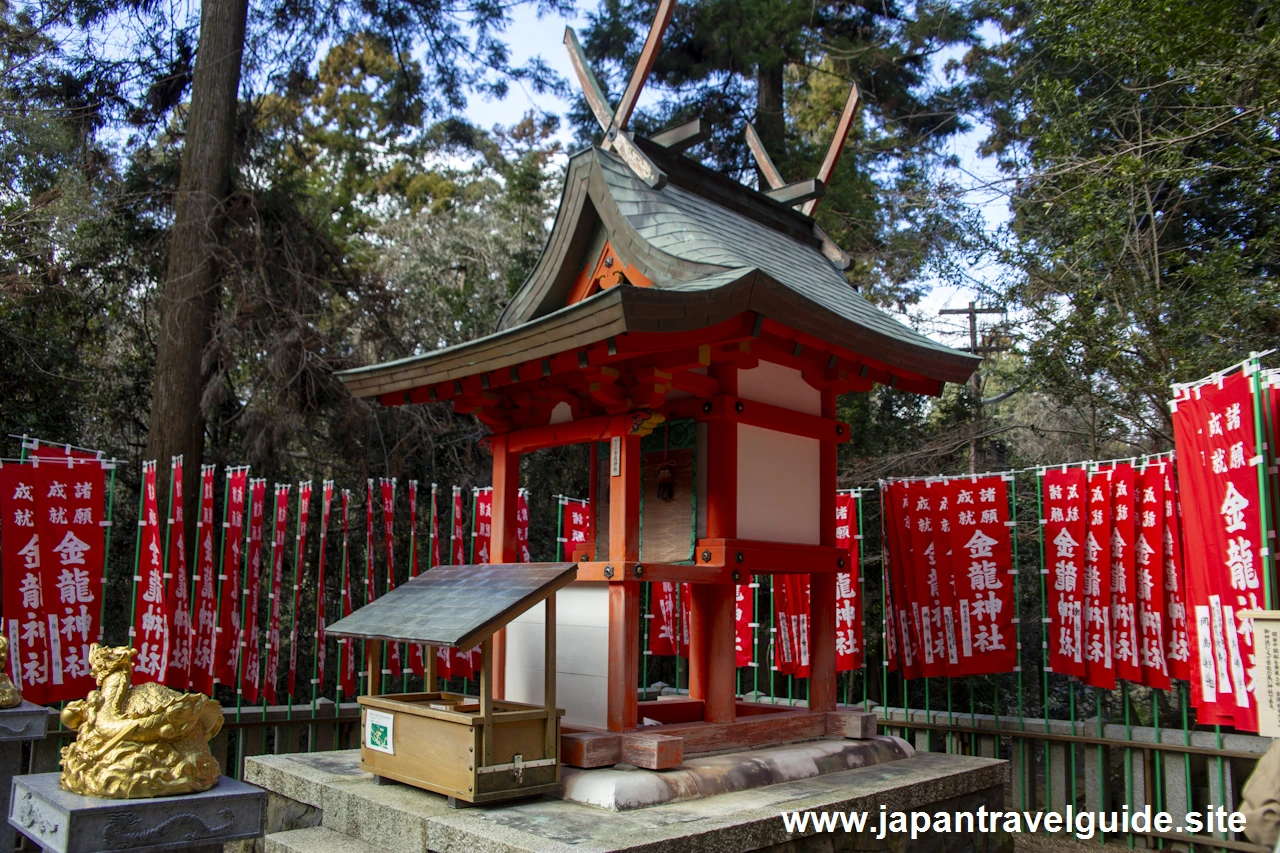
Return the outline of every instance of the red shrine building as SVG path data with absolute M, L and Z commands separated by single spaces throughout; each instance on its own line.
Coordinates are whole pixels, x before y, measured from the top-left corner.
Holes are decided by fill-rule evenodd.
M 872 389 L 874 382 L 930 396 L 969 378 L 979 359 L 931 341 L 866 302 L 844 278 L 849 258 L 818 229 L 811 215 L 856 111 L 856 88 L 819 179 L 785 185 L 748 129 L 762 171 L 775 187 L 758 192 L 681 154 L 704 137 L 698 121 L 644 139 L 624 129 L 670 11 L 664 3 L 644 56 L 616 113 L 607 107 L 570 31 L 566 39 L 588 98 L 605 131 L 604 142 L 571 156 L 560 210 L 538 265 L 507 306 L 494 333 L 460 345 L 340 374 L 351 393 L 390 406 L 445 402 L 487 424 L 493 461 L 492 563 L 517 562 L 516 521 L 521 455 L 554 446 L 590 443 L 595 542 L 574 551 L 578 579 L 559 593 L 555 696 L 564 713 L 565 764 L 592 765 L 569 740 L 642 730 L 682 738 L 685 754 L 822 735 L 836 706 L 835 573 L 849 570 L 849 552 L 836 544 L 836 450 L 850 430 L 836 419 L 836 395 Z M 735 697 L 735 583 L 778 573 L 805 573 L 811 578 L 809 709 L 755 705 Z M 688 698 L 640 702 L 641 584 L 666 580 L 692 584 Z M 493 642 L 494 697 L 537 704 L 544 692 L 542 609 L 536 607 L 506 627 Z

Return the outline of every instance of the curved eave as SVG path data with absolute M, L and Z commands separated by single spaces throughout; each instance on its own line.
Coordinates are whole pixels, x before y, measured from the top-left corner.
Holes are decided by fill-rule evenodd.
M 835 316 L 757 269 L 749 269 L 739 277 L 717 287 L 698 290 L 617 287 L 547 315 L 476 340 L 423 355 L 337 373 L 352 394 L 367 399 L 505 369 L 595 344 L 626 333 L 688 332 L 712 326 L 749 311 L 820 340 L 884 368 L 907 382 L 903 386 L 926 393 L 940 394 L 942 382 L 965 383 L 982 359 L 962 352 L 915 345 Z

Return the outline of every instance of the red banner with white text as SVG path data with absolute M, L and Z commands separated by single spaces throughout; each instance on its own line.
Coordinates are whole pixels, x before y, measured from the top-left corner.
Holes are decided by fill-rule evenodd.
M 226 521 L 223 530 L 223 544 L 219 582 L 219 625 L 216 637 L 215 651 L 216 661 L 215 675 L 218 683 L 235 686 L 238 675 L 242 640 L 241 627 L 242 591 L 242 558 L 246 528 L 246 512 L 249 493 L 247 467 L 228 471 Z
M 246 580 L 244 588 L 244 634 L 245 640 L 239 687 L 239 691 L 244 701 L 253 704 L 258 701 L 261 669 L 261 660 L 259 607 L 262 575 L 265 519 L 271 517 L 266 508 L 266 481 L 262 479 L 250 480 L 248 539 L 246 561 Z
M 188 576 L 185 540 L 183 481 L 183 456 L 176 456 L 171 461 L 171 497 L 167 522 L 166 591 L 166 612 L 168 620 L 169 656 L 165 680 L 165 686 L 184 692 L 190 687 L 192 628 L 190 605 L 190 584 Z
M 205 465 L 201 470 L 200 514 L 197 523 L 196 569 L 193 578 L 194 590 L 190 689 L 212 697 L 214 684 L 217 600 L 216 595 L 216 569 L 214 551 L 214 499 L 215 465 Z
M 1045 470 L 1042 479 L 1042 543 L 1048 575 L 1048 606 L 1051 629 L 1049 636 L 1049 662 L 1051 671 L 1083 678 L 1087 671 L 1084 655 L 1084 582 L 1086 552 L 1087 474 L 1083 469 L 1062 467 Z

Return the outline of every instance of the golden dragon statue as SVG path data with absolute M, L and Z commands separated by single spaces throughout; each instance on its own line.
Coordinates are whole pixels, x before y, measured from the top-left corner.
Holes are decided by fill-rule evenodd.
M 202 694 L 179 692 L 155 683 L 132 686 L 133 658 L 137 651 L 129 647 L 105 647 L 94 644 L 90 650 L 90 666 L 98 686 L 86 699 L 69 703 L 60 715 L 64 725 L 78 732 L 76 741 L 62 750 L 62 787 L 76 794 L 119 799 L 145 798 L 199 792 L 214 787 L 221 771 L 207 744 L 220 731 L 223 721 L 221 706 Z

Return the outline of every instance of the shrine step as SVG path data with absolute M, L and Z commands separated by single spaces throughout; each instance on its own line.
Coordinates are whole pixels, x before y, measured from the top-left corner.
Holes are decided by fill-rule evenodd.
M 265 837 L 264 853 L 389 853 L 383 848 L 374 846 L 363 841 L 320 826 L 270 834 Z

